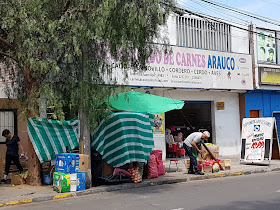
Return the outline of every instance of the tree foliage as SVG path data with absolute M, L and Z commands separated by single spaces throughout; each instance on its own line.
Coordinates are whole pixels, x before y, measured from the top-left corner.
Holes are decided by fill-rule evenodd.
M 151 52 L 155 38 L 159 36 L 159 27 L 165 24 L 165 18 L 174 7 L 174 0 L 52 0 L 0 0 L 0 58 L 9 68 L 14 73 L 10 74 L 13 80 L 12 88 L 16 88 L 17 97 L 21 99 L 24 105 L 26 113 L 37 113 L 37 98 L 42 96 L 47 98 L 49 105 L 53 104 L 57 107 L 65 107 L 75 116 L 80 108 L 86 112 L 91 129 L 96 126 L 96 119 L 103 112 L 93 111 L 93 107 L 98 107 L 102 101 L 116 91 L 116 86 L 108 85 L 108 77 L 113 85 L 109 56 L 120 63 L 126 68 L 143 69 Z M 6 91 L 10 93 L 14 91 Z

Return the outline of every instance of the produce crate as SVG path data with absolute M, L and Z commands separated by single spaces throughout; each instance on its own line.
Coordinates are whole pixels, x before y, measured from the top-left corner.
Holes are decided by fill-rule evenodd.
M 230 170 L 231 168 L 231 160 L 229 159 L 222 159 L 220 162 L 221 166 L 226 170 Z
M 63 153 L 61 154 L 57 154 L 56 157 L 56 163 L 55 170 L 56 172 L 67 173 L 72 173 L 79 172 L 79 154 L 69 153 Z
M 70 177 L 70 173 L 64 173 L 58 172 L 54 172 L 53 177 L 53 185 L 55 190 L 59 192 L 70 192 L 70 185 L 71 181 Z
M 203 172 L 206 173 L 212 173 L 212 166 L 204 166 L 203 168 Z

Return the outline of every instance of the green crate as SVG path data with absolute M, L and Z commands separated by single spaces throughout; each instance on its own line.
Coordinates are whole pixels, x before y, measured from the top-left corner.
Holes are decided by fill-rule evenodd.
M 54 190 L 62 193 L 65 192 L 70 192 L 70 173 L 64 173 L 58 172 L 54 172 L 53 177 L 53 182 Z

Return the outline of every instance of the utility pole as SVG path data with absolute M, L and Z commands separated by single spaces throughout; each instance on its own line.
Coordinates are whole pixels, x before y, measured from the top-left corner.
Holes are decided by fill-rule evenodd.
M 87 119 L 84 110 L 83 106 L 84 102 L 83 93 L 84 87 L 83 89 L 84 83 L 83 85 L 84 79 L 84 71 L 85 71 L 84 67 L 85 53 L 85 49 L 83 45 L 82 52 L 82 58 L 80 74 L 78 80 L 79 78 L 80 90 L 80 105 L 78 118 L 80 123 L 79 128 L 80 133 L 79 144 L 79 153 L 88 155 L 89 158 L 88 163 L 88 170 L 86 174 L 86 188 L 90 188 L 92 185 L 91 166 L 91 156 L 90 133 L 87 124 Z

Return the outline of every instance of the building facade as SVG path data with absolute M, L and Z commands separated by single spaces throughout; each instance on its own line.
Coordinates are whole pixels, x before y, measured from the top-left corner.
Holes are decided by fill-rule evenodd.
M 253 90 L 252 57 L 249 50 L 249 43 L 250 39 L 248 31 L 249 26 L 235 27 L 235 24 L 219 20 L 209 20 L 189 14 L 180 15 L 174 14 L 168 18 L 167 26 L 161 30 L 167 32 L 170 42 L 170 46 L 165 49 L 159 44 L 149 60 L 149 64 L 145 70 L 137 72 L 132 70 L 128 72 L 128 78 L 126 79 L 119 73 L 117 79 L 119 84 L 133 86 L 137 91 L 146 92 L 157 95 L 184 101 L 185 105 L 182 110 L 174 110 L 164 114 L 165 127 L 174 126 L 176 130 L 172 133 L 176 136 L 180 131 L 185 137 L 194 131 L 201 131 L 208 130 L 211 134 L 209 141 L 219 145 L 221 155 L 237 155 L 240 151 L 240 110 L 239 95 Z M 155 141 L 155 149 L 160 149 L 164 151 L 164 158 L 166 147 L 164 133 L 155 133 L 154 137 Z
M 275 29 L 271 28 L 263 27 L 257 25 L 253 25 L 252 29 L 254 32 L 252 36 L 253 44 L 254 48 L 252 54 L 253 54 L 254 70 L 254 91 L 250 91 L 245 94 L 245 117 L 275 117 L 278 129 L 280 129 L 280 66 L 280 32 Z

